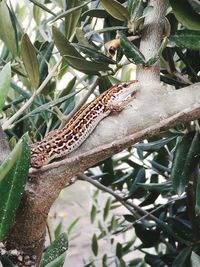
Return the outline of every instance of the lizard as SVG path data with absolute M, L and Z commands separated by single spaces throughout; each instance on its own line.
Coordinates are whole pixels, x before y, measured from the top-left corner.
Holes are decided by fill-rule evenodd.
M 101 94 L 91 102 L 83 106 L 66 124 L 63 128 L 58 129 L 50 131 L 42 140 L 31 145 L 31 167 L 40 168 L 48 163 L 54 159 L 62 157 L 70 153 L 79 147 L 88 137 L 100 122 L 111 113 L 114 112 L 114 113 L 119 112 L 125 108 L 132 98 L 136 92 L 136 88 L 133 84 L 137 83 L 137 80 L 131 80 L 133 81 L 123 82 L 113 86 L 109 89 Z

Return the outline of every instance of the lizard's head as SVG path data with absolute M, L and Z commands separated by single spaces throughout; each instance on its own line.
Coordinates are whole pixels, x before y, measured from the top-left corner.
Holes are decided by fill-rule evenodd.
M 138 82 L 137 80 L 132 80 L 130 81 L 124 82 L 118 83 L 120 84 L 115 85 L 108 90 L 104 97 L 105 101 L 107 102 L 111 100 L 112 101 L 112 105 L 116 103 L 119 103 L 124 101 L 135 95 L 138 90 L 138 87 L 136 86 Z
M 48 164 L 49 160 L 49 155 L 45 149 L 41 146 L 40 145 L 32 144 L 31 147 L 31 167 L 36 168 L 40 168 L 45 165 Z

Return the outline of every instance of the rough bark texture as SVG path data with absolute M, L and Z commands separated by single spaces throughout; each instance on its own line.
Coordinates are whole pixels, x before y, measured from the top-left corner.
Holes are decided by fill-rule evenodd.
M 170 90 L 160 85 L 159 80 L 159 64 L 157 63 L 151 67 L 146 67 L 138 66 L 137 75 L 140 82 L 140 89 L 137 94 L 136 97 L 126 109 L 118 115 L 111 116 L 102 121 L 83 145 L 64 159 L 50 164 L 38 170 L 30 170 L 30 179 L 26 186 L 25 193 L 13 224 L 6 238 L 8 248 L 14 248 L 22 250 L 27 254 L 37 256 L 36 266 L 38 264 L 44 244 L 46 219 L 50 208 L 64 186 L 78 173 L 83 171 L 99 161 L 104 159 L 126 148 L 135 143 L 158 133 L 175 125 L 180 122 L 193 120 L 200 117 L 200 84 L 195 84 L 177 91 Z M 162 23 L 164 19 L 167 4 L 165 0 L 153 0 L 149 2 L 153 7 L 151 13 L 146 17 L 144 25 L 143 35 L 141 43 L 141 50 L 147 59 L 158 50 L 162 36 Z

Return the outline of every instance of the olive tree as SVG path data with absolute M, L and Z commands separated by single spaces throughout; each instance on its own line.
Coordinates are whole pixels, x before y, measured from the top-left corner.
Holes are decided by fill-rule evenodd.
M 104 210 L 104 217 L 111 235 L 132 230 L 140 241 L 140 245 L 136 247 L 133 240 L 127 243 L 112 243 L 116 248 L 116 253 L 110 261 L 106 252 L 101 260 L 103 266 L 146 266 L 199 266 L 199 232 L 200 194 L 199 173 L 200 137 L 199 133 L 200 101 L 200 54 L 200 3 L 195 0 L 145 0 L 58 1 L 11 1 L 1 0 L 0 5 L 0 47 L 1 51 L 0 94 L 0 109 L 1 113 L 0 142 L 0 241 L 1 262 L 6 266 L 14 264 L 21 266 L 63 266 L 68 243 L 66 233 L 60 233 L 48 248 L 44 249 L 46 234 L 46 223 L 49 211 L 62 189 L 79 178 L 114 196 L 114 200 L 109 197 Z M 100 122 L 94 131 L 79 148 L 66 156 L 38 169 L 30 168 L 30 144 L 40 140 L 49 132 L 57 128 L 62 128 L 87 101 L 90 96 L 100 94 L 115 84 L 132 79 L 136 79 L 136 95 L 123 111 L 117 114 L 112 114 Z M 98 254 L 98 242 L 107 235 L 99 223 L 99 232 L 92 236 L 92 247 L 95 259 L 84 266 L 96 266 Z M 127 209 L 127 214 L 107 221 L 107 215 L 116 205 L 117 201 Z M 134 250 L 139 250 L 145 254 L 145 259 L 134 259 Z M 89 168 L 95 165 L 102 171 L 100 175 L 94 176 Z M 94 222 L 98 207 L 93 205 L 90 219 Z

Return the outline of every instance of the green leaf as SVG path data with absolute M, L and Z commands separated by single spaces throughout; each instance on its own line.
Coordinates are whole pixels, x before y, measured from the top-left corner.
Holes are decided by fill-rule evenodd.
M 77 44 L 73 44 L 75 47 L 85 54 L 92 60 L 98 62 L 104 62 L 110 64 L 116 64 L 116 61 L 115 61 L 110 58 L 106 56 L 102 53 L 97 51 L 97 50 L 94 49 L 83 45 Z
M 64 102 L 65 101 L 69 99 L 78 93 L 76 92 L 74 92 L 66 96 L 64 96 L 49 102 L 45 104 L 41 105 L 30 112 L 24 116 L 19 119 L 16 123 L 18 123 L 23 120 L 27 118 L 43 111 L 48 110 L 53 107 Z
M 41 260 L 40 267 L 49 266 L 47 267 L 54 266 L 62 266 L 62 265 L 64 262 L 66 252 L 68 249 L 68 241 L 66 233 L 62 233 L 47 249 L 44 253 Z
M 191 260 L 190 258 L 191 266 L 194 267 L 199 267 L 200 265 L 200 256 L 194 252 L 192 250 Z
M 151 162 L 152 168 L 153 169 L 161 173 L 167 172 L 170 173 L 170 169 L 160 164 L 153 160 L 149 160 L 150 164 Z
M 106 27 L 98 30 L 90 31 L 85 34 L 85 37 L 89 38 L 88 39 L 93 35 L 97 33 L 102 33 L 112 31 L 123 30 L 127 30 L 128 28 L 124 26 L 115 26 L 111 27 Z
M 38 57 L 39 70 L 40 76 L 40 84 L 42 83 L 48 74 L 48 64 L 47 64 L 50 60 L 54 46 L 53 42 L 45 42 L 42 46 L 39 52 Z
M 109 13 L 115 18 L 121 21 L 127 21 L 131 18 L 130 17 L 128 10 L 121 4 L 117 1 L 113 0 L 101 0 L 101 2 L 104 7 L 108 13 Z
M 55 232 L 54 230 L 55 238 L 56 239 L 62 234 L 63 230 L 63 221 L 62 219 L 56 227 Z
M 69 64 L 70 65 L 74 68 L 84 73 L 89 74 L 98 74 L 98 71 L 106 71 L 111 70 L 108 65 L 109 64 L 103 63 L 99 63 L 88 61 L 83 58 L 78 58 L 74 56 L 66 55 L 65 57 Z
M 187 154 L 186 157 L 186 158 L 182 173 L 182 177 L 183 185 L 185 182 L 185 185 L 188 181 L 198 163 L 200 158 L 200 136 L 199 132 L 196 132 L 189 149 Z
M 145 169 L 142 167 L 138 172 L 136 177 L 129 191 L 129 196 L 127 197 L 133 196 L 139 186 L 139 183 L 141 183 L 145 181 L 146 179 L 145 173 Z
M 27 178 L 28 174 L 30 153 L 29 148 L 27 135 L 25 135 L 18 143 L 10 154 L 8 158 L 4 161 L 0 167 L 0 194 L 1 198 L 0 213 L 0 240 L 2 240 L 12 222 L 15 212 L 19 205 Z
M 64 26 L 65 24 L 65 34 L 68 39 L 74 37 L 74 32 L 75 34 L 76 29 L 80 24 L 79 22 L 83 7 L 81 8 L 79 8 L 66 16 L 65 19 Z M 67 11 L 71 9 L 75 8 L 83 1 L 76 0 L 66 1 L 66 9 Z
M 186 156 L 189 150 L 191 143 L 193 139 L 194 133 L 188 133 L 190 134 L 186 134 L 178 144 L 176 148 L 174 157 L 172 165 L 171 176 L 172 185 L 174 190 L 179 194 L 181 194 L 184 190 L 186 181 L 181 178 L 183 178 L 182 176 L 183 168 L 185 164 L 186 160 Z
M 169 1 L 171 5 L 175 15 L 178 21 L 182 23 L 186 28 L 193 30 L 200 30 L 200 15 L 194 11 L 190 5 L 187 0 L 171 0 Z
M 200 214 L 200 175 L 198 175 L 197 179 L 196 194 L 196 198 L 195 209 L 197 214 Z
M 128 10 L 131 15 L 130 15 L 132 20 L 135 20 L 133 19 L 137 18 L 138 12 L 142 3 L 142 0 L 137 0 L 131 1 L 133 0 L 128 0 Z
M 189 0 L 189 2 L 192 7 L 195 11 L 199 13 L 200 11 L 200 4 L 199 0 Z
M 147 253 L 146 252 L 145 259 L 144 257 L 146 264 L 147 262 L 150 266 L 159 267 L 166 267 L 166 264 L 165 263 L 159 256 Z
M 97 209 L 95 205 L 92 205 L 92 208 L 90 214 L 90 219 L 91 223 L 94 223 L 96 217 L 97 211 Z
M 10 88 L 11 80 L 11 70 L 10 63 L 7 63 L 3 68 L 1 72 L 0 73 L 0 112 L 3 109 L 5 102 L 6 97 Z
M 22 38 L 21 48 L 21 52 L 23 61 L 25 68 L 30 80 L 31 84 L 36 88 L 38 87 L 39 83 L 39 77 L 40 79 L 39 72 L 39 67 L 35 49 L 30 40 L 27 34 L 24 34 Z
M 123 254 L 123 248 L 121 243 L 117 243 L 116 248 L 116 255 L 119 259 L 122 258 Z
M 36 0 L 28 0 L 31 2 L 45 11 L 53 15 L 54 16 L 55 16 L 57 15 L 53 12 L 40 2 Z
M 160 57 L 163 51 L 167 44 L 167 43 L 168 40 L 166 36 L 165 39 L 164 37 L 160 47 L 155 55 L 148 60 L 147 59 L 146 65 L 153 65 Z
M 155 217 L 155 221 L 160 228 L 168 235 L 172 237 L 177 241 L 183 244 L 187 244 L 187 243 L 184 239 L 179 236 L 174 232 L 172 227 L 160 219 L 156 218 Z
M 200 50 L 200 33 L 199 31 L 189 30 L 181 30 L 177 31 L 169 37 L 170 41 L 175 43 L 178 47 L 191 49 L 196 50 Z
M 78 78 L 74 77 L 68 82 L 68 83 L 64 89 L 59 92 L 59 98 L 62 97 L 63 97 L 69 94 L 74 87 L 75 83 L 76 83 L 76 79 Z
M 2 39 L 6 46 L 12 54 L 14 56 L 18 55 L 17 54 L 17 46 L 15 36 L 15 32 L 12 23 L 8 7 L 7 6 L 5 1 L 3 0 L 0 3 L 0 38 Z
M 104 221 L 105 221 L 109 214 L 110 208 L 111 210 L 112 201 L 111 197 L 109 197 L 106 202 L 106 204 L 104 208 L 103 215 L 103 217 Z
M 122 49 L 124 53 L 128 60 L 129 60 L 135 64 L 145 64 L 145 60 L 144 55 L 140 52 L 138 48 L 128 40 L 124 34 L 120 33 L 120 41 Z
M 168 144 L 168 143 L 176 138 L 176 136 L 169 138 L 167 138 L 151 142 L 145 143 L 140 143 L 133 146 L 136 148 L 138 148 L 142 150 L 143 151 L 157 151 L 164 146 Z
M 76 224 L 79 222 L 80 218 L 81 217 L 78 217 L 76 218 L 72 221 L 68 227 L 67 231 L 68 235 L 70 235 Z
M 108 12 L 106 10 L 102 9 L 90 9 L 86 11 L 82 14 L 81 18 L 84 19 L 86 18 L 86 16 L 101 18 L 105 18 L 109 16 Z
M 189 262 L 189 258 L 191 254 L 192 250 L 192 248 L 191 247 L 187 247 L 183 249 L 178 255 L 173 262 L 172 267 L 188 267 L 189 265 L 188 266 Z
M 79 44 L 82 45 L 86 46 L 87 47 L 93 48 L 93 47 L 89 42 L 88 38 L 85 37 L 85 32 L 83 28 L 81 27 L 76 27 L 76 33 L 75 31 L 76 37 L 77 39 Z
M 97 237 L 95 233 L 92 238 L 92 250 L 95 256 L 99 255 L 98 254 L 98 246 Z
M 0 266 L 3 267 L 3 266 L 10 267 L 16 267 L 16 265 L 14 265 L 10 259 L 4 255 L 5 256 L 0 256 Z M 2 266 L 1 264 L 2 262 Z
M 84 3 L 78 6 L 76 6 L 72 8 L 68 9 L 64 12 L 63 12 L 57 16 L 52 20 L 52 23 L 64 17 L 66 17 L 66 18 L 69 23 L 68 18 L 69 20 L 69 15 L 72 15 L 73 16 L 77 14 L 73 14 L 77 12 L 75 11 L 81 11 L 81 9 L 89 3 L 92 1 L 88 1 Z M 73 2 L 72 0 L 71 2 Z
M 151 191 L 155 191 L 159 192 L 166 191 L 171 191 L 172 189 L 172 187 L 171 182 L 164 182 L 162 183 L 149 183 L 151 184 L 138 183 L 138 186 Z
M 53 36 L 55 43 L 56 46 L 62 56 L 64 56 L 68 55 L 73 56 L 77 58 L 83 58 L 73 46 L 74 45 L 71 45 L 67 38 L 55 27 L 53 25 L 52 30 Z
M 38 27 L 40 25 L 41 21 L 42 12 L 41 8 L 36 5 L 34 5 L 33 8 L 33 17 Z

